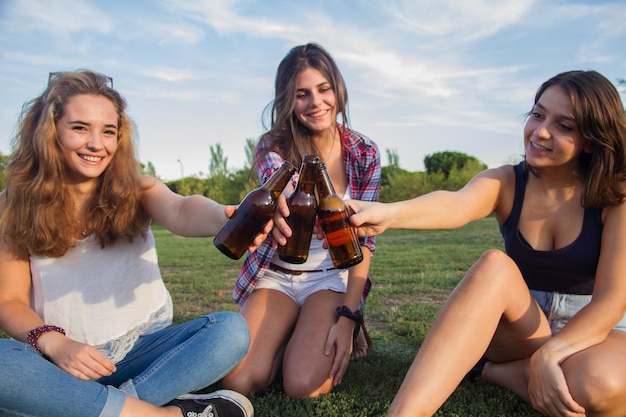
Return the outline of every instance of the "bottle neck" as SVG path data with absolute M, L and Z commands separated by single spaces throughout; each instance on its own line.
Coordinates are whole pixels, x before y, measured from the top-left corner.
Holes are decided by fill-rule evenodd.
M 283 190 L 291 178 L 296 169 L 292 164 L 287 161 L 285 161 L 281 167 L 275 172 L 272 175 L 264 185 L 259 188 L 262 189 L 269 190 L 274 198 L 277 198 Z
M 318 191 L 320 199 L 328 197 L 336 194 L 334 187 L 331 181 L 327 171 L 325 165 L 321 164 L 318 170 Z
M 314 191 L 317 172 L 318 170 L 318 160 L 305 160 L 302 167 L 298 184 L 298 188 L 308 193 L 312 193 Z

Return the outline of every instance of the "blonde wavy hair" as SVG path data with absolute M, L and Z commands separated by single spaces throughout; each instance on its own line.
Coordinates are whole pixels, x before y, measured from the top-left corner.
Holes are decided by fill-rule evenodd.
M 2 195 L 3 212 L 0 217 L 0 230 L 5 241 L 22 250 L 29 250 L 33 255 L 58 257 L 63 255 L 76 244 L 75 234 L 80 226 L 75 216 L 75 207 L 66 187 L 68 173 L 61 154 L 55 123 L 62 117 L 66 105 L 70 98 L 79 95 L 90 95 L 106 97 L 113 103 L 118 115 L 118 146 L 110 164 L 98 179 L 97 186 L 87 203 L 85 228 L 95 234 L 102 247 L 112 245 L 119 237 L 130 241 L 137 236 L 144 236 L 150 221 L 142 206 L 141 176 L 133 142 L 135 129 L 126 112 L 126 101 L 112 86 L 112 79 L 102 74 L 87 69 L 69 72 L 51 73 L 47 88 L 40 96 L 25 103 L 18 121 L 18 129 L 13 141 L 13 152 L 9 159 L 6 175 L 6 188 Z

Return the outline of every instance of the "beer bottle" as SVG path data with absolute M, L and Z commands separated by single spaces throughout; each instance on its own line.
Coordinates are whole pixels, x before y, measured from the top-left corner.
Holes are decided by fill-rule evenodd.
M 347 268 L 355 265 L 361 262 L 363 258 L 355 228 L 349 224 L 349 218 L 350 212 L 349 208 L 341 198 L 336 193 L 326 169 L 325 163 L 321 162 L 318 165 L 317 179 L 318 205 L 318 218 L 322 229 L 325 235 L 327 243 L 334 266 L 338 268 Z
M 291 163 L 286 160 L 279 169 L 275 171 L 265 184 L 258 188 L 249 192 L 244 198 L 233 214 L 214 238 L 214 245 L 227 256 L 235 260 L 240 259 L 256 237 L 262 230 L 264 226 L 273 216 L 276 203 L 278 197 L 286 186 L 296 169 Z
M 317 212 L 317 201 L 315 195 L 315 186 L 319 157 L 314 155 L 304 155 L 299 174 L 299 181 L 297 187 L 290 195 L 287 200 L 290 213 L 286 220 L 292 231 L 292 235 L 288 238 L 285 246 L 279 246 L 277 252 L 280 259 L 285 262 L 296 264 L 302 264 L 307 260 L 315 219 Z

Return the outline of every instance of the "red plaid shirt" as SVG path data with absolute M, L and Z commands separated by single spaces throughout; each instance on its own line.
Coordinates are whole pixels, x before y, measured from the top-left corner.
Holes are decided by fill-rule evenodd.
M 367 137 L 350 129 L 345 129 L 338 125 L 343 147 L 343 162 L 347 169 L 351 198 L 366 201 L 378 201 L 381 177 L 381 164 L 380 155 L 377 145 Z M 237 282 L 233 292 L 233 299 L 241 306 L 256 286 L 257 279 L 261 277 L 269 266 L 270 261 L 274 255 L 275 251 L 271 246 L 271 236 L 253 253 L 248 255 L 244 262 Z M 270 152 L 258 163 L 257 170 L 261 183 L 265 183 L 272 173 L 282 165 L 283 161 L 282 157 L 275 152 Z M 360 244 L 367 247 L 373 255 L 375 251 L 375 237 L 360 238 Z M 371 287 L 371 280 L 369 272 L 360 303 L 363 305 Z M 298 175 L 294 175 L 295 182 Z

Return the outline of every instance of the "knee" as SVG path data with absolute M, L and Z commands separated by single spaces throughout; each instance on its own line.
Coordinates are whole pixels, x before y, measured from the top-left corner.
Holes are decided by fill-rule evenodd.
M 258 392 L 269 386 L 272 383 L 270 375 L 264 374 L 256 373 L 244 366 L 238 366 L 230 373 L 222 379 L 221 384 L 223 388 L 239 392 L 246 395 L 250 395 Z
M 588 415 L 601 415 L 613 409 L 616 405 L 622 403 L 624 393 L 623 378 L 617 375 L 613 372 L 603 372 L 590 365 L 591 366 L 581 366 L 573 372 L 566 373 L 567 383 L 571 394 L 575 401 L 583 407 Z
M 481 282 L 493 288 L 500 283 L 506 287 L 511 276 L 521 276 L 519 269 L 513 260 L 505 253 L 498 249 L 489 249 L 484 252 L 468 271 L 465 279 L 477 282 Z
M 502 269 L 506 270 L 510 268 L 518 269 L 514 262 L 506 253 L 501 250 L 497 249 L 488 249 L 481 255 L 476 264 L 483 268 L 487 268 L 491 269 L 502 270 Z
M 223 330 L 219 333 L 222 335 L 222 339 L 215 342 L 227 347 L 230 351 L 241 359 L 247 354 L 250 344 L 250 335 L 247 323 L 243 317 L 239 313 L 226 311 L 213 314 L 215 321 L 220 324 L 220 325 Z
M 309 378 L 301 377 L 297 378 L 284 378 L 283 383 L 283 389 L 286 395 L 291 398 L 314 398 L 322 394 L 329 393 L 332 387 L 330 379 L 320 384 L 320 381 L 314 381 Z

